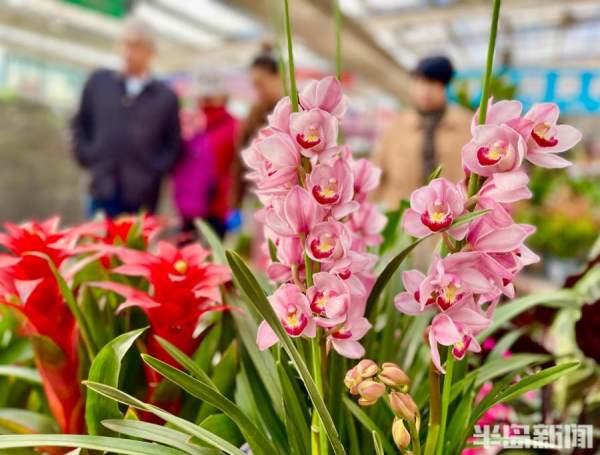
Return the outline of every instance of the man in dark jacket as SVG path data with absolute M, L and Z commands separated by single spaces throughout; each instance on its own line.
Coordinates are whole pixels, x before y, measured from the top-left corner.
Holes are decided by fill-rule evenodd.
M 158 203 L 161 180 L 171 170 L 182 151 L 178 111 L 178 101 L 175 93 L 164 84 L 152 78 L 150 72 L 150 64 L 155 52 L 154 35 L 144 24 L 135 20 L 127 20 L 120 43 L 122 62 L 122 71 L 99 70 L 91 74 L 84 88 L 79 108 L 72 122 L 72 129 L 75 156 L 80 164 L 91 173 L 89 216 L 101 210 L 109 217 L 115 217 L 122 213 L 133 213 L 143 210 L 153 213 Z

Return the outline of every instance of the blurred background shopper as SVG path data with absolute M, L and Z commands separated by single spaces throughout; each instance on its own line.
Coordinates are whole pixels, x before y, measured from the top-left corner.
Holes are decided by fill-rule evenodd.
M 174 193 L 176 206 L 182 219 L 182 230 L 192 237 L 195 230 L 194 219 L 201 218 L 208 222 L 217 234 L 221 237 L 225 235 L 228 220 L 231 214 L 235 156 L 237 139 L 238 122 L 230 113 L 227 108 L 228 95 L 219 73 L 213 73 L 201 78 L 197 83 L 194 107 L 182 111 L 182 121 L 184 140 L 184 155 L 174 170 Z
M 151 63 L 155 53 L 154 33 L 146 24 L 136 19 L 129 19 L 124 25 L 119 47 L 122 67 L 120 71 L 98 70 L 91 74 L 84 88 L 79 108 L 72 122 L 72 131 L 75 155 L 78 161 L 90 174 L 90 200 L 87 209 L 88 217 L 100 210 L 111 218 L 123 213 L 132 213 L 144 210 L 153 213 L 158 203 L 161 180 L 172 168 L 181 152 L 181 144 L 177 97 L 172 90 L 151 75 Z
M 443 176 L 453 181 L 459 180 L 463 174 L 460 157 L 462 146 L 470 139 L 470 124 L 473 114 L 462 107 L 448 103 L 446 89 L 454 74 L 454 68 L 449 59 L 443 56 L 423 58 L 414 70 L 411 90 L 412 98 L 412 108 L 400 113 L 383 135 L 375 161 L 383 169 L 382 182 L 378 194 L 379 198 L 391 209 L 397 208 L 401 198 L 408 198 L 413 190 L 423 184 L 432 171 L 439 165 L 443 165 Z
M 279 99 L 283 97 L 283 86 L 279 70 L 279 66 L 277 60 L 272 53 L 270 46 L 264 45 L 261 53 L 255 57 L 250 66 L 250 80 L 255 93 L 255 102 L 251 107 L 243 128 L 240 142 L 242 146 L 246 146 L 254 137 L 260 128 L 266 125 L 267 121 L 267 117 L 272 111 Z

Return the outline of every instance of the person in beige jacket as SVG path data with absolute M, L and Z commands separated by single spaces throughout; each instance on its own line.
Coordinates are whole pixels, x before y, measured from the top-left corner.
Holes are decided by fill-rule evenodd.
M 464 177 L 461 161 L 461 147 L 471 139 L 470 126 L 473 114 L 464 108 L 448 104 L 446 89 L 452 78 L 454 70 L 450 61 L 445 57 L 430 57 L 421 60 L 414 71 L 411 91 L 413 107 L 399 114 L 384 133 L 374 156 L 374 160 L 383 170 L 380 188 L 374 199 L 383 202 L 387 209 L 397 209 L 402 199 L 408 199 L 413 191 L 424 184 L 427 178 L 439 164 L 443 166 L 442 176 L 452 181 L 458 181 Z

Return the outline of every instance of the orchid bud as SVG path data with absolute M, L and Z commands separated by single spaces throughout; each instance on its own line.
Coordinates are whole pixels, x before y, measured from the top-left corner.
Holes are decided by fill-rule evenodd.
M 371 379 L 366 379 L 361 382 L 358 386 L 358 392 L 361 396 L 358 401 L 359 404 L 363 406 L 369 406 L 375 404 L 380 397 L 384 394 L 386 388 L 384 384 L 375 381 Z
M 397 387 L 406 386 L 410 385 L 410 379 L 406 373 L 397 365 L 394 363 L 387 362 L 382 365 L 382 370 L 379 374 L 379 379 L 385 384 L 391 387 Z
M 403 420 L 399 418 L 395 418 L 392 427 L 392 433 L 393 439 L 397 447 L 401 450 L 403 450 L 407 448 L 411 441 L 410 434 L 404 425 Z
M 357 386 L 362 382 L 363 378 L 359 373 L 356 366 L 347 371 L 344 379 L 344 383 L 349 390 L 352 395 L 357 395 L 358 391 Z
M 362 378 L 370 378 L 376 375 L 379 369 L 376 363 L 369 359 L 363 359 L 355 366 L 358 372 Z
M 418 412 L 418 408 L 412 397 L 408 394 L 407 394 L 394 391 L 389 394 L 390 405 L 392 409 L 397 416 L 402 418 L 408 421 L 414 421 L 416 416 Z

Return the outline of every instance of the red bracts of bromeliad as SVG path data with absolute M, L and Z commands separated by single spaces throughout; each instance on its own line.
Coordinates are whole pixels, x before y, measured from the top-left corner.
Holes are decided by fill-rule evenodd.
M 156 254 L 122 248 L 114 251 L 123 264 L 113 270 L 114 273 L 145 278 L 149 285 L 148 292 L 122 284 L 111 282 L 102 282 L 92 283 L 93 286 L 110 290 L 124 297 L 125 301 L 120 306 L 117 311 L 133 306 L 141 308 L 149 319 L 150 327 L 147 348 L 149 354 L 175 366 L 179 364 L 156 342 L 155 335 L 163 338 L 188 355 L 192 355 L 197 348 L 200 340 L 194 333 L 201 315 L 211 311 L 221 311 L 228 308 L 221 303 L 220 285 L 230 281 L 230 272 L 227 267 L 207 262 L 210 252 L 196 244 L 186 246 L 180 249 L 167 242 L 159 242 Z M 171 411 L 177 410 L 178 402 L 166 402 L 162 398 L 158 404 L 155 392 L 162 378 L 152 369 L 146 368 L 149 401 Z
M 84 429 L 83 404 L 79 373 L 78 331 L 75 320 L 61 294 L 48 261 L 52 261 L 57 268 L 69 255 L 69 249 L 74 241 L 74 232 L 67 230 L 59 231 L 59 218 L 52 218 L 42 223 L 30 222 L 19 225 L 5 224 L 6 233 L 0 234 L 0 245 L 8 250 L 13 255 L 0 255 L 0 303 L 14 308 L 23 320 L 23 330 L 31 339 L 34 351 L 36 365 L 40 373 L 50 408 L 63 433 L 82 433 Z

